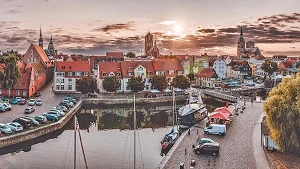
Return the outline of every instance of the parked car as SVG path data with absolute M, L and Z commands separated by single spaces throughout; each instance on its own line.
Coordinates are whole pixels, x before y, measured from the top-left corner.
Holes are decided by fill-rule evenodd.
M 5 106 L 2 104 L 0 104 L 0 112 L 5 112 L 6 110 Z
M 7 98 L 3 100 L 5 101 L 3 102 L 9 103 L 10 101 L 11 100 Z
M 12 131 L 8 125 L 1 123 L 0 124 L 0 129 L 1 133 L 8 134 L 12 133 Z
M 3 103 L 3 107 L 4 106 L 6 111 L 10 111 L 11 109 L 11 105 L 8 103 Z
M 64 102 L 60 102 L 59 104 L 60 106 L 64 106 L 69 109 L 70 107 L 70 105 L 69 104 Z
M 35 120 L 42 124 L 46 123 L 47 122 L 47 118 L 44 116 L 38 116 L 34 117 Z
M 32 125 L 32 123 L 28 120 L 24 118 L 20 117 L 21 118 L 18 118 L 12 121 L 12 122 L 16 122 L 22 125 L 24 129 L 30 128 Z
M 14 123 L 7 123 L 7 124 L 10 128 L 12 131 L 17 132 L 24 130 L 23 129 L 22 125 L 16 122 L 12 122 Z
M 27 103 L 26 99 L 21 99 L 18 104 L 21 105 L 25 105 Z
M 64 100 L 62 102 L 66 103 L 70 106 L 68 107 L 74 107 L 74 103 L 68 100 Z
M 36 104 L 37 106 L 41 106 L 42 104 L 42 99 L 38 99 L 36 102 Z
M 36 103 L 35 99 L 30 99 L 28 103 L 29 106 L 34 106 Z
M 88 96 L 88 98 L 98 98 L 98 94 L 94 93 L 89 93 Z
M 66 99 L 72 101 L 75 105 L 77 100 L 76 99 L 76 98 L 71 97 L 67 97 Z
M 226 125 L 216 124 L 212 124 L 209 126 L 204 128 L 204 133 L 207 134 L 212 134 L 225 135 L 226 133 Z
M 41 95 L 40 92 L 36 92 L 34 95 L 35 97 L 39 97 Z
M 43 116 L 45 116 L 46 117 L 48 121 L 54 121 L 52 122 L 57 121 L 58 121 L 58 117 L 52 114 L 44 113 L 43 112 Z
M 16 97 L 17 101 L 19 102 L 23 99 L 21 97 Z
M 38 126 L 40 123 L 38 121 L 31 117 L 26 116 L 26 117 L 23 118 L 30 120 L 33 126 Z
M 24 113 L 29 114 L 35 111 L 36 110 L 32 107 L 27 107 L 24 111 Z
M 54 109 L 50 109 L 49 112 L 56 112 L 60 114 L 60 116 L 65 116 L 65 113 L 62 111 Z
M 11 101 L 12 104 L 17 104 L 18 103 L 18 99 L 17 98 L 13 98 Z
M 214 143 L 215 141 L 209 138 L 201 138 L 200 142 L 199 140 L 199 145 L 202 145 L 206 143 Z
M 56 116 L 57 118 L 63 116 L 61 115 L 60 114 L 60 113 L 52 111 L 49 111 L 45 113 L 42 115 L 47 114 L 51 114 Z
M 55 107 L 52 108 L 55 108 L 64 112 L 66 112 L 68 109 L 64 106 L 59 106 Z
M 3 102 L 5 98 L 2 96 L 0 96 L 0 101 Z
M 213 143 L 205 143 L 202 145 L 198 145 L 194 147 L 194 152 L 198 154 L 211 154 L 215 156 L 219 155 L 219 143 L 215 142 Z

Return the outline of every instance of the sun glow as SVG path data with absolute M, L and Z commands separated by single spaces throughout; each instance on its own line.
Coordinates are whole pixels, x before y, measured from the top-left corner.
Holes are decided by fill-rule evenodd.
M 179 25 L 175 24 L 177 25 L 174 25 L 172 30 L 173 32 L 178 34 L 182 32 L 183 28 Z

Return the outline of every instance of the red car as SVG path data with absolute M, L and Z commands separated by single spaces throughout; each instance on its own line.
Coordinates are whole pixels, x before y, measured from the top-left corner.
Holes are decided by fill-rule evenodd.
M 25 105 L 27 103 L 26 99 L 22 99 L 19 101 L 19 105 Z

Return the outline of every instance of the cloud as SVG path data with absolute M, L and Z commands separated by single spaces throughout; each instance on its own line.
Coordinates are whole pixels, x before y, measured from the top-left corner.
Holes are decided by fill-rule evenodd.
M 158 24 L 167 25 L 171 25 L 176 24 L 176 21 L 161 21 L 163 22 L 159 22 Z
M 134 25 L 134 23 L 135 22 L 131 21 L 129 22 L 128 22 L 124 24 L 125 23 L 112 24 L 101 27 L 102 28 L 93 29 L 93 31 L 98 31 L 96 32 L 101 31 L 107 33 L 115 32 L 116 33 L 120 31 L 121 30 L 136 30 L 132 28 L 135 26 Z
M 18 14 L 23 12 L 16 10 L 15 10 L 10 10 L 6 13 L 11 14 Z
M 208 33 L 214 33 L 215 31 L 215 29 L 198 29 L 197 32 Z
M 17 0 L 6 0 L 6 2 L 15 2 Z

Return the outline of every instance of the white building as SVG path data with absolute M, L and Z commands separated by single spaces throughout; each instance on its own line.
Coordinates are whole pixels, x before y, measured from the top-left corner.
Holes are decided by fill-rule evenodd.
M 219 78 L 222 79 L 226 78 L 226 62 L 220 58 L 218 58 L 218 59 L 214 61 L 213 66 L 214 69 Z

